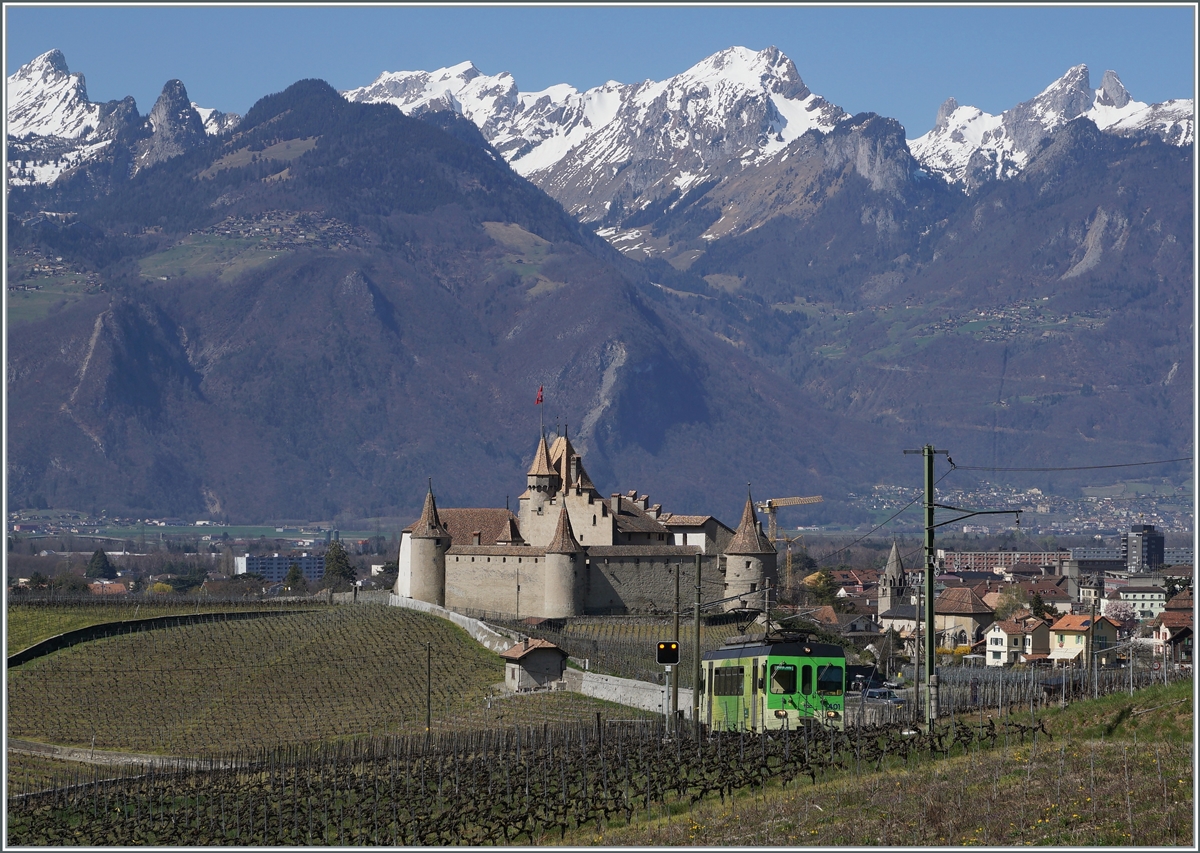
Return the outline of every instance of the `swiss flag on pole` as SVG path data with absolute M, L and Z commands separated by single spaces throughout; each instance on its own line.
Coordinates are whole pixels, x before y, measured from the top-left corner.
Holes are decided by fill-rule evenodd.
M 539 386 L 539 389 L 536 396 L 535 405 L 539 405 L 543 403 L 543 386 Z

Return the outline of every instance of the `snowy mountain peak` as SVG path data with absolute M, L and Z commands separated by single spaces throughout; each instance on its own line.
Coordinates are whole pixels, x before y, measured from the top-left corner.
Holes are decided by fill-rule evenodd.
M 61 51 L 55 49 L 42 54 L 19 69 L 6 80 L 7 108 L 7 135 L 20 138 L 28 136 L 51 136 L 75 139 L 89 129 L 94 130 L 99 122 L 100 114 L 99 106 L 88 101 L 84 75 L 77 73 L 71 74 Z
M 1174 101 L 1151 105 L 1133 100 L 1114 70 L 1105 71 L 1099 89 L 1092 90 L 1087 65 L 1075 65 L 1035 97 L 995 116 L 973 107 L 960 107 L 952 97 L 939 108 L 933 130 L 908 142 L 911 152 L 925 169 L 969 190 L 985 181 L 1012 177 L 1021 171 L 1047 138 L 1060 127 L 1077 118 L 1086 117 L 1104 131 L 1122 135 L 1153 134 L 1174 145 L 1190 145 L 1193 138 L 1192 100 Z
M 17 72 L 19 74 L 23 71 L 27 71 L 32 75 L 51 80 L 69 75 L 69 71 L 65 57 L 59 49 L 53 49 L 37 57 Z
M 935 128 L 945 128 L 954 112 L 959 108 L 955 97 L 950 97 L 940 106 L 936 117 Z
M 605 218 L 615 199 L 626 211 L 715 178 L 729 169 L 775 157 L 808 130 L 827 132 L 848 117 L 840 108 L 809 92 L 792 61 L 775 46 L 759 51 L 737 46 L 717 52 L 670 79 L 627 84 L 611 81 L 583 92 L 563 83 L 535 92 L 520 92 L 511 74 L 484 75 L 468 62 L 431 72 L 386 72 L 369 85 L 341 93 L 350 101 L 391 103 L 409 115 L 449 108 L 471 120 L 514 170 L 536 182 L 584 221 Z

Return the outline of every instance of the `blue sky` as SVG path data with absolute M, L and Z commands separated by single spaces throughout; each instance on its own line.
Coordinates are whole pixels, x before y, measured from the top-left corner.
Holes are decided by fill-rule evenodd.
M 484 73 L 512 72 L 521 91 L 535 91 L 563 81 L 583 90 L 611 79 L 627 82 L 670 77 L 716 51 L 736 44 L 758 50 L 773 44 L 793 59 L 808 88 L 851 112 L 872 111 L 899 119 L 912 138 L 931 128 L 938 107 L 948 96 L 995 114 L 1037 94 L 1074 64 L 1087 63 L 1096 87 L 1105 69 L 1115 69 L 1134 98 L 1148 102 L 1194 97 L 1196 22 L 1192 6 L 842 6 L 636 6 L 550 7 L 384 6 L 346 7 L 5 5 L 6 75 L 52 47 L 62 50 L 72 71 L 84 73 L 93 102 L 133 95 L 142 114 L 147 113 L 167 79 L 181 78 L 195 103 L 242 114 L 258 99 L 305 77 L 322 77 L 339 90 L 364 85 L 385 70 L 431 70 L 470 59 Z

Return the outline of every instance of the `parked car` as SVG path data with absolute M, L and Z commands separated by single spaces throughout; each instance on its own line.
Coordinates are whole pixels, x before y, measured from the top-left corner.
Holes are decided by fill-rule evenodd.
M 886 688 L 874 688 L 864 691 L 863 697 L 865 701 L 869 701 L 878 702 L 891 705 L 905 705 L 905 700 L 897 695 L 892 689 Z

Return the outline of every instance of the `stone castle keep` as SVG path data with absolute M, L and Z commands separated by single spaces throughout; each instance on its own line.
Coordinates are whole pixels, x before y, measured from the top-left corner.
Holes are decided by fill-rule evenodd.
M 668 514 L 635 491 L 603 498 L 593 484 L 565 433 L 548 446 L 545 435 L 540 438 L 516 515 L 506 508 L 438 509 L 431 487 L 419 519 L 402 532 L 395 594 L 455 609 L 481 611 L 512 617 L 559 618 L 578 615 L 668 612 L 673 608 L 676 572 L 681 570 L 681 595 L 686 602 L 694 595 L 695 556 L 700 555 L 703 600 L 728 599 L 723 609 L 762 609 L 764 585 L 776 583 L 776 550 L 763 532 L 749 495 L 736 532 L 712 516 Z

